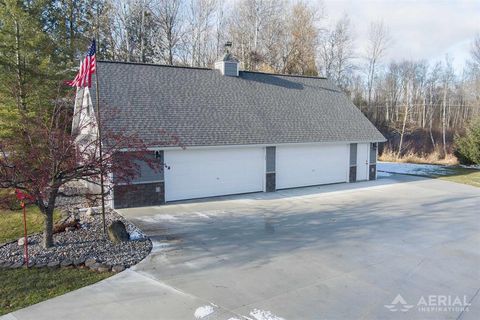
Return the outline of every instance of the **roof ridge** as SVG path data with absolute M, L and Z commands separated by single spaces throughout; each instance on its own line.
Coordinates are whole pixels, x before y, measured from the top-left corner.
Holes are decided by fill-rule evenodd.
M 102 63 L 124 64 L 152 66 L 159 67 L 180 68 L 184 69 L 203 70 L 216 70 L 213 68 L 202 67 L 186 66 L 172 65 L 152 63 L 140 62 L 123 61 L 103 60 L 97 60 L 97 62 Z M 240 72 L 247 73 L 263 74 L 267 75 L 280 76 L 288 77 L 303 78 L 319 79 L 328 80 L 328 78 L 326 77 L 317 76 L 299 75 L 290 74 L 276 73 L 257 71 L 244 70 L 240 70 Z
M 153 66 L 158 67 L 182 68 L 185 69 L 206 70 L 213 70 L 210 68 L 203 67 L 183 66 L 176 65 L 158 64 L 154 63 L 138 62 L 120 61 L 104 60 L 97 60 L 97 62 L 102 63 L 124 64 L 137 65 Z
M 319 79 L 328 80 L 328 78 L 326 77 L 317 76 L 299 75 L 290 74 L 274 73 L 257 71 L 241 70 L 240 71 L 240 72 L 247 73 L 252 73 L 269 75 L 280 76 L 291 77 L 302 78 L 306 78 Z

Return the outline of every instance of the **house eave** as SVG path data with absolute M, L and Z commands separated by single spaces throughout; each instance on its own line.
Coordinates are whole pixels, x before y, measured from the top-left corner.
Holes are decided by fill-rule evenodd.
M 190 149 L 188 150 L 197 149 L 210 149 L 233 148 L 249 148 L 256 147 L 279 146 L 292 146 L 299 145 L 297 146 L 320 145 L 345 144 L 360 143 L 382 143 L 388 141 L 384 138 L 382 139 L 359 140 L 339 141 L 310 142 L 298 143 L 280 143 L 258 144 L 237 144 L 219 145 L 185 146 L 156 146 L 148 147 L 148 150 L 156 151 L 161 150 L 169 150 Z M 132 151 L 130 148 L 125 148 L 120 150 L 125 152 Z

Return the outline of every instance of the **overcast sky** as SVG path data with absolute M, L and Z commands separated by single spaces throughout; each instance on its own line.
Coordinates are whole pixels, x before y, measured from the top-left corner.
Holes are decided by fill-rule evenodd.
M 476 33 L 480 32 L 480 0 L 419 0 L 415 1 L 399 0 L 323 0 L 325 23 L 332 23 L 346 13 L 350 18 L 352 25 L 357 48 L 362 49 L 368 37 L 368 29 L 371 22 L 381 20 L 388 26 L 393 42 L 388 52 L 387 60 L 392 59 L 425 59 L 432 61 L 443 60 L 446 54 L 454 58 L 454 66 L 459 67 L 464 66 L 464 61 L 468 58 L 472 40 Z M 311 0 L 312 4 L 316 4 L 322 1 Z

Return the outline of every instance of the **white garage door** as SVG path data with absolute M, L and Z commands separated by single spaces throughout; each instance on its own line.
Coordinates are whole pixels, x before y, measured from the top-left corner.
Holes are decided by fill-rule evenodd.
M 297 146 L 281 146 L 277 147 L 276 169 L 277 189 L 342 182 L 346 182 L 348 178 L 349 147 L 346 143 L 345 145 L 319 145 Z
M 170 166 L 170 170 L 165 170 L 165 195 L 166 201 L 180 200 L 231 194 L 263 191 L 265 153 L 263 148 L 223 148 L 221 149 L 200 149 L 172 151 L 165 151 L 165 162 L 167 166 Z

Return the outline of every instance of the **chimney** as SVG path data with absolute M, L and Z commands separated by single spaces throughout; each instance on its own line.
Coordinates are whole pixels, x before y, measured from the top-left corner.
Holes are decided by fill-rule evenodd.
M 239 75 L 239 62 L 230 52 L 231 46 L 232 48 L 232 42 L 228 41 L 225 45 L 225 52 L 223 56 L 219 61 L 215 62 L 215 69 L 216 69 L 220 71 L 222 75 L 227 76 L 238 77 Z

